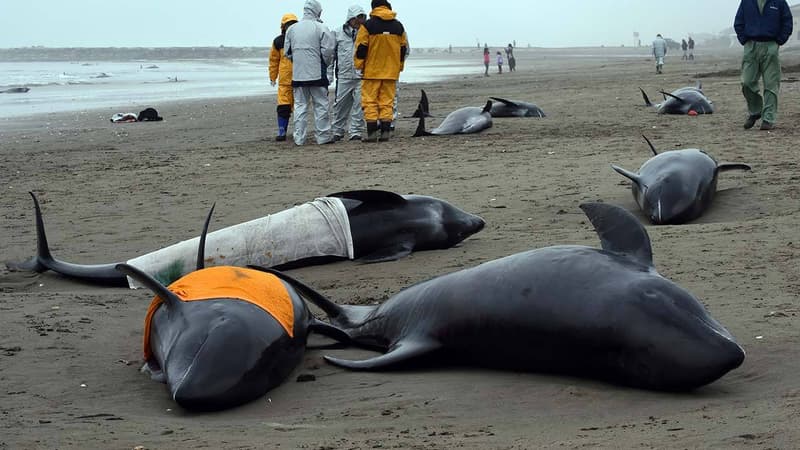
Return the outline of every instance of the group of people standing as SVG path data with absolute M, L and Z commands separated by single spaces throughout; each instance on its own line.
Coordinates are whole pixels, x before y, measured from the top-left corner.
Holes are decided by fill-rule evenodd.
M 505 50 L 506 57 L 508 61 L 509 71 L 513 72 L 516 68 L 515 59 L 513 52 L 513 47 L 511 43 L 509 43 Z M 491 56 L 488 44 L 485 44 L 483 52 L 485 71 L 484 76 L 489 77 L 489 69 L 491 58 Z M 503 66 L 504 60 L 501 52 L 497 50 L 496 59 L 498 70 L 498 74 L 503 74 Z
M 281 20 L 281 34 L 274 39 L 270 55 L 269 75 L 271 84 L 278 85 L 277 109 L 278 123 L 277 141 L 286 141 L 289 121 L 294 112 L 294 141 L 296 145 L 305 145 L 309 108 L 313 109 L 316 142 L 321 145 L 333 143 L 344 138 L 347 128 L 350 139 L 367 142 L 388 141 L 392 133 L 396 110 L 397 82 L 408 52 L 408 41 L 404 28 L 387 0 L 372 0 L 369 20 L 362 6 L 355 5 L 350 7 L 344 24 L 331 31 L 321 22 L 322 7 L 318 0 L 306 0 L 302 19 L 298 20 L 294 14 L 285 14 Z M 328 95 L 335 78 L 333 113 L 331 112 Z
M 682 39 L 681 48 L 683 52 L 682 60 L 694 60 L 694 52 L 695 42 L 690 35 L 687 43 L 687 39 Z

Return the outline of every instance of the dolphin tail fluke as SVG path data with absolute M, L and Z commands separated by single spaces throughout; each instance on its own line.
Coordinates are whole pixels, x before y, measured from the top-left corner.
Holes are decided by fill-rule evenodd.
M 635 173 L 629 171 L 613 164 L 610 166 L 617 172 L 623 176 L 629 179 L 633 182 L 639 185 L 641 184 L 639 175 Z
M 750 171 L 752 167 L 747 164 L 741 163 L 720 163 L 717 167 L 719 172 L 723 172 L 731 170 L 741 170 Z
M 148 288 L 158 296 L 166 304 L 168 308 L 179 308 L 183 303 L 177 295 L 167 289 L 168 288 L 146 273 L 128 264 L 122 263 L 115 266 L 117 271 L 136 280 L 144 286 Z
M 653 154 L 656 156 L 658 155 L 657 151 L 649 139 L 643 134 L 642 136 L 645 140 L 649 146 Z
M 331 364 L 353 370 L 384 370 L 411 363 L 414 361 L 432 353 L 441 348 L 441 344 L 435 340 L 426 339 L 412 340 L 401 341 L 391 347 L 387 353 L 371 358 L 359 361 L 347 360 L 326 356 L 323 358 Z
M 492 106 L 492 102 L 491 100 L 487 100 L 487 102 L 484 107 L 482 111 L 482 113 L 490 113 Z
M 646 106 L 650 107 L 654 106 L 645 92 L 642 88 L 639 88 L 644 100 Z

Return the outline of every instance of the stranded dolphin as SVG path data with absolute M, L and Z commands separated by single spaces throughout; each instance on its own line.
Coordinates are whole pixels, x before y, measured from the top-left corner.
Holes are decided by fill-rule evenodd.
M 265 217 L 215 231 L 208 236 L 209 243 L 206 255 L 208 265 L 245 266 L 251 264 L 264 266 L 295 267 L 349 258 L 367 262 L 379 262 L 399 259 L 416 250 L 446 249 L 455 245 L 482 229 L 486 223 L 480 217 L 468 213 L 441 199 L 418 195 L 400 195 L 387 191 L 363 190 L 336 193 Z M 138 287 L 137 283 L 121 275 L 115 268 L 118 263 L 91 265 L 74 264 L 55 259 L 49 249 L 40 207 L 32 192 L 36 215 L 37 255 L 24 263 L 7 263 L 11 270 L 52 271 L 90 283 L 105 285 Z M 198 237 L 126 261 L 164 283 L 168 284 L 193 270 Z
M 345 336 L 330 326 L 313 318 L 302 299 L 291 286 L 272 275 L 251 269 L 226 266 L 203 268 L 205 238 L 211 213 L 209 213 L 200 242 L 197 258 L 197 270 L 183 277 L 166 287 L 147 274 L 130 265 L 120 264 L 117 269 L 151 289 L 156 295 L 151 304 L 145 320 L 144 343 L 145 370 L 156 380 L 166 383 L 173 399 L 184 408 L 200 410 L 221 410 L 254 400 L 281 383 L 301 363 L 308 333 L 314 331 L 336 338 Z
M 325 356 L 330 363 L 354 370 L 385 370 L 417 364 L 444 362 L 540 372 L 560 373 L 595 378 L 643 388 L 661 390 L 690 390 L 714 381 L 741 364 L 746 354 L 726 329 L 710 316 L 702 304 L 690 293 L 658 274 L 653 265 L 650 240 L 640 221 L 622 208 L 597 202 L 581 205 L 600 237 L 602 249 L 580 246 L 554 246 L 523 252 L 419 283 L 402 291 L 377 306 L 339 306 L 286 274 L 275 273 L 295 287 L 302 296 L 324 310 L 333 326 L 348 334 L 353 343 L 386 353 L 364 360 L 348 360 Z
M 652 103 L 643 89 L 639 88 L 645 102 L 646 106 L 655 107 L 659 114 L 687 114 L 693 111 L 698 114 L 712 114 L 714 111 L 714 105 L 705 95 L 702 90 L 702 86 L 698 83 L 698 87 L 684 87 L 669 93 L 664 91 L 660 91 L 665 98 L 665 101 L 659 104 Z
M 710 206 L 715 195 L 719 173 L 730 170 L 750 170 L 750 165 L 739 163 L 718 163 L 704 151 L 696 149 L 688 149 L 667 151 L 659 154 L 647 138 L 643 136 L 649 145 L 654 155 L 641 166 L 638 173 L 633 173 L 615 165 L 611 165 L 614 170 L 631 180 L 633 196 L 643 212 L 653 224 L 679 224 L 688 222 L 702 215 Z
M 473 107 L 464 107 L 450 113 L 446 117 L 439 126 L 429 132 L 425 131 L 425 119 L 424 115 L 420 115 L 417 129 L 413 137 L 432 135 L 441 135 L 464 134 L 476 133 L 492 127 L 492 117 L 490 113 L 493 103 L 489 100 L 483 108 Z
M 535 117 L 542 118 L 546 116 L 543 110 L 534 104 L 522 101 L 514 101 L 496 97 L 489 97 L 497 102 L 492 105 L 490 112 L 492 117 Z

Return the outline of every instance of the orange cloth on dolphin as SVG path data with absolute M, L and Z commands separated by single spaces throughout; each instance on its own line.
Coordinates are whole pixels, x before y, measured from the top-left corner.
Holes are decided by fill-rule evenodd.
M 293 337 L 294 312 L 291 297 L 284 284 L 274 275 L 251 269 L 228 266 L 217 266 L 196 271 L 188 274 L 169 285 L 168 289 L 185 302 L 219 299 L 236 299 L 256 305 L 276 319 L 286 331 L 289 336 Z M 144 342 L 144 360 L 149 360 L 152 355 L 150 347 L 150 329 L 153 316 L 162 303 L 162 299 L 156 296 L 151 303 L 145 319 Z

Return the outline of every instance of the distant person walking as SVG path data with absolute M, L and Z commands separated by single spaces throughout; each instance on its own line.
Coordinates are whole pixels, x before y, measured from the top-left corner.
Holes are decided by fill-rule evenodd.
M 361 6 L 356 5 L 349 7 L 345 24 L 333 31 L 336 42 L 335 61 L 336 88 L 335 93 L 333 131 L 334 140 L 343 139 L 349 119 L 349 140 L 361 140 L 364 130 L 364 117 L 361 105 L 361 78 L 354 65 L 355 41 L 359 29 L 366 19 L 366 12 Z
M 741 74 L 742 91 L 746 100 L 749 115 L 744 124 L 745 129 L 753 128 L 757 120 L 762 119 L 760 130 L 772 130 L 776 124 L 781 74 L 779 47 L 787 42 L 793 31 L 793 17 L 786 0 L 741 0 L 734 22 L 734 27 L 738 40 L 744 47 Z M 763 77 L 763 98 L 760 92 L 759 79 Z
M 277 81 L 278 86 L 277 99 L 277 110 L 278 132 L 275 141 L 285 141 L 290 118 L 294 103 L 292 87 L 292 61 L 284 54 L 284 48 L 285 34 L 289 27 L 298 22 L 297 17 L 293 14 L 289 13 L 284 15 L 281 20 L 281 34 L 274 39 L 269 58 L 269 76 L 271 85 L 275 86 Z
M 485 77 L 489 76 L 488 70 L 489 72 L 490 58 L 490 52 L 489 48 L 485 44 L 483 52 L 483 56 L 485 68 Z
M 688 43 L 687 43 L 686 39 L 682 39 L 681 47 L 683 52 L 682 59 L 683 60 L 688 60 L 688 55 L 687 51 L 688 47 Z
M 667 53 L 667 45 L 666 41 L 662 38 L 661 34 L 657 34 L 657 36 L 652 45 L 653 55 L 656 61 L 656 73 L 661 74 L 663 69 L 664 59 Z
M 309 105 L 314 108 L 315 137 L 318 144 L 326 144 L 334 142 L 331 132 L 328 92 L 329 81 L 326 68 L 333 62 L 333 54 L 335 47 L 335 40 L 328 28 L 321 23 L 322 8 L 318 0 L 307 0 L 304 6 L 304 14 L 302 20 L 288 29 L 285 41 L 285 51 L 293 63 L 292 84 L 293 88 L 295 117 L 294 122 L 294 140 L 296 145 L 304 145 L 306 137 L 307 117 Z
M 694 54 L 693 54 L 695 46 L 695 42 L 692 38 L 690 35 L 688 43 L 689 55 L 688 59 L 690 60 L 694 60 Z
M 503 61 L 503 57 L 501 52 L 499 50 L 497 53 L 497 57 L 498 73 L 501 74 L 502 74 Z

